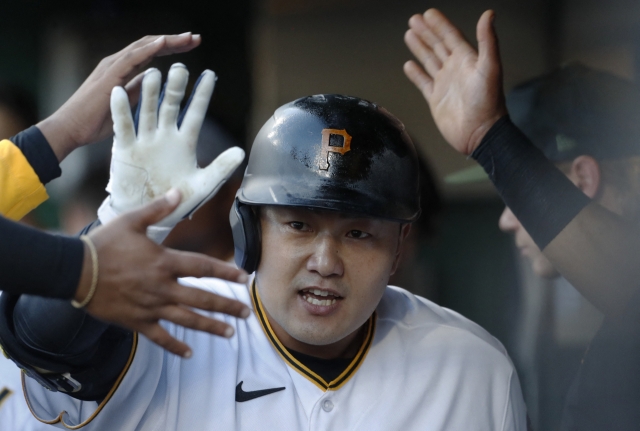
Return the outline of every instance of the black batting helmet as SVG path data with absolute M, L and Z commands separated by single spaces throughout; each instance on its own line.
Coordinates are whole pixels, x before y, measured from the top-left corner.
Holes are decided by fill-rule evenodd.
M 259 261 L 260 247 L 259 223 L 250 207 L 256 205 L 276 205 L 304 207 L 339 211 L 404 222 L 413 222 L 420 214 L 418 161 L 416 151 L 402 123 L 385 109 L 375 104 L 358 98 L 339 95 L 315 95 L 296 100 L 280 107 L 261 129 L 254 141 L 242 185 L 238 191 L 230 216 L 234 239 L 236 264 L 249 272 L 256 270 Z

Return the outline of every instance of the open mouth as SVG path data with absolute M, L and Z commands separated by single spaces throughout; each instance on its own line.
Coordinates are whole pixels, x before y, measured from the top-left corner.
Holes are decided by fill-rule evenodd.
M 298 293 L 303 299 L 311 304 L 321 306 L 329 306 L 335 304 L 339 300 L 343 299 L 342 297 L 329 291 L 315 288 L 309 288 L 299 291 Z

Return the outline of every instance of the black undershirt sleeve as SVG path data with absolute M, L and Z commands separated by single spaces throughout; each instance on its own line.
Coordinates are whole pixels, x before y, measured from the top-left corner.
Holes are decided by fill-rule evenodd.
M 40 130 L 35 125 L 19 133 L 10 139 L 21 151 L 38 176 L 41 183 L 46 184 L 61 175 L 61 171 L 58 160 L 48 142 Z
M 79 239 L 49 234 L 25 226 L 0 217 L 0 290 L 12 293 L 23 293 L 65 299 L 72 298 L 78 285 L 84 256 L 84 246 Z M 38 176 L 41 183 L 45 184 L 61 175 L 58 161 L 46 138 L 35 125 L 19 133 L 10 139 L 21 151 Z
M 12 293 L 23 293 L 63 299 L 69 299 L 73 297 L 79 281 L 84 257 L 84 247 L 82 241 L 77 238 L 73 238 L 46 233 L 0 217 L 0 290 Z
M 591 200 L 585 195 L 533 145 L 525 135 L 505 116 L 496 122 L 486 135 L 472 156 L 485 170 L 502 198 L 542 251 Z

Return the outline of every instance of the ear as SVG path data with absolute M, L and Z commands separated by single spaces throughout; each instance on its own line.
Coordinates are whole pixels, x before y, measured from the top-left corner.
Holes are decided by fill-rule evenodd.
M 400 260 L 402 248 L 402 244 L 409 234 L 411 230 L 411 223 L 405 223 L 400 226 L 400 231 L 397 245 L 396 254 L 392 266 L 390 275 L 393 275 L 396 271 L 398 267 Z
M 579 189 L 589 197 L 593 199 L 597 194 L 600 189 L 601 181 L 601 176 L 600 167 L 597 161 L 592 156 L 583 155 L 576 158 L 572 163 L 569 178 Z

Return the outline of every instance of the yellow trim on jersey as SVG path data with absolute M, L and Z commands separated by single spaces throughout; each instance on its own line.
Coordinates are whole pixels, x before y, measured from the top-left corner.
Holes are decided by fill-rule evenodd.
M 63 411 L 54 419 L 49 421 L 39 418 L 35 413 L 28 398 L 25 383 L 25 374 L 22 375 L 22 381 L 23 391 L 27 405 L 33 416 L 39 421 L 46 424 L 54 424 L 61 423 L 66 428 L 72 430 L 80 429 L 88 424 L 99 414 L 118 388 L 129 369 L 134 358 L 138 342 L 138 336 L 137 332 L 134 332 L 133 345 L 127 362 L 124 368 L 118 377 L 115 383 L 107 395 L 99 405 L 92 415 L 86 420 L 78 425 L 72 426 L 65 423 L 62 416 L 68 413 Z
M 0 141 L 0 214 L 7 218 L 14 220 L 18 220 L 49 198 L 44 187 L 35 171 L 19 148 L 10 141 L 5 139 Z
M 277 352 L 285 361 L 289 365 L 323 391 L 339 389 L 355 374 L 363 362 L 373 341 L 377 316 L 375 311 L 366 324 L 367 325 L 366 334 L 362 343 L 357 353 L 351 362 L 339 376 L 330 382 L 328 382 L 296 359 L 280 341 L 271 326 L 265 313 L 256 286 L 255 278 L 252 285 L 252 302 L 260 323 L 265 333 Z
M 0 390 L 0 408 L 14 392 L 10 389 L 6 387 L 2 387 Z

